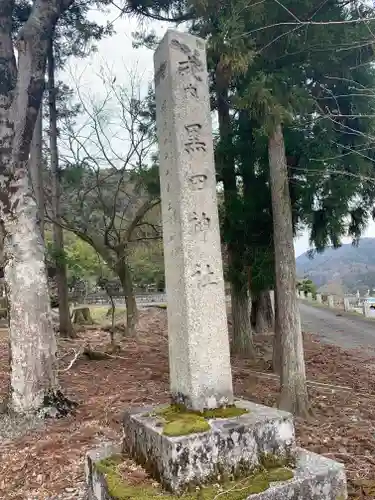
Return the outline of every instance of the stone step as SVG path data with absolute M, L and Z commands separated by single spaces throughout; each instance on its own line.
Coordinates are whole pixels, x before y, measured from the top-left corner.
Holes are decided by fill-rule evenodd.
M 190 485 L 203 483 L 214 479 L 221 474 L 229 475 L 252 471 L 268 461 L 286 463 L 293 457 L 296 448 L 293 418 L 291 414 L 243 400 L 236 400 L 236 407 L 246 409 L 249 413 L 233 418 L 229 418 L 209 420 L 211 429 L 205 432 L 173 437 L 163 434 L 162 420 L 156 415 L 165 407 L 144 407 L 127 411 L 123 419 L 124 439 L 123 444 L 125 452 L 148 471 L 167 490 L 178 493 Z
M 346 476 L 343 465 L 329 459 L 301 449 L 296 449 L 296 468 L 294 472 L 294 478 L 288 481 L 273 483 L 266 491 L 248 496 L 244 495 L 243 500 L 347 500 Z M 117 454 L 121 451 L 119 446 L 108 443 L 88 453 L 85 466 L 89 500 L 114 500 L 109 493 L 105 477 L 96 469 L 95 464 L 104 459 Z
M 343 465 L 327 458 L 302 449 L 297 449 L 297 455 L 296 468 L 294 471 L 294 478 L 288 481 L 273 483 L 269 489 L 261 493 L 250 495 L 245 500 L 346 500 L 348 497 L 347 490 L 345 469 Z

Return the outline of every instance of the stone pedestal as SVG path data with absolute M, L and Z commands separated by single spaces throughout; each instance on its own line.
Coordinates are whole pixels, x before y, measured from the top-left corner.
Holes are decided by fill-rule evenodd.
M 269 488 L 259 493 L 250 495 L 244 494 L 243 500 L 347 500 L 347 493 L 345 473 L 342 465 L 329 459 L 298 448 L 295 450 L 296 462 L 293 480 L 272 482 Z M 114 500 L 110 493 L 106 477 L 97 466 L 101 461 L 119 453 L 119 447 L 114 444 L 107 443 L 87 454 L 85 464 L 86 482 L 88 486 L 88 500 Z M 127 497 L 131 500 L 139 500 L 139 499 Z M 200 500 L 197 492 L 196 500 Z M 220 499 L 219 493 L 215 496 Z M 188 497 L 192 499 L 192 493 Z
M 211 429 L 206 432 L 174 437 L 164 436 L 159 417 L 154 414 L 163 407 L 145 407 L 127 411 L 124 418 L 124 439 L 122 449 L 117 445 L 106 444 L 86 455 L 85 473 L 90 500 L 113 500 L 105 476 L 101 471 L 100 465 L 101 461 L 124 451 L 126 455 L 132 457 L 149 472 L 155 480 L 162 483 L 167 490 L 179 495 L 188 487 L 216 484 L 227 475 L 239 473 L 244 477 L 260 469 L 272 471 L 271 465 L 283 464 L 294 473 L 290 480 L 276 480 L 259 493 L 249 495 L 244 493 L 243 500 L 347 500 L 346 474 L 343 465 L 329 459 L 296 447 L 293 420 L 291 414 L 245 401 L 238 400 L 236 406 L 248 409 L 249 413 L 233 418 L 209 420 Z M 201 497 L 197 494 L 197 500 Z
M 167 490 L 178 493 L 193 485 L 217 480 L 218 475 L 225 475 L 251 473 L 261 465 L 263 457 L 272 456 L 272 459 L 287 460 L 295 454 L 295 437 L 292 416 L 284 412 L 241 400 L 236 402 L 236 406 L 247 409 L 250 413 L 234 418 L 209 420 L 211 429 L 207 432 L 176 437 L 164 436 L 160 417 L 151 415 L 161 408 L 144 408 L 132 410 L 126 413 L 123 422 L 124 430 L 123 450 L 145 467 Z

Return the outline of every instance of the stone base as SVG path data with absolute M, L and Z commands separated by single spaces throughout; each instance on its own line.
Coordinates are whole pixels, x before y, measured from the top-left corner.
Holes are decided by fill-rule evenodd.
M 261 493 L 245 496 L 243 500 L 347 500 L 346 478 L 344 468 L 341 464 L 302 449 L 296 449 L 296 466 L 294 478 L 288 481 L 271 484 L 270 488 Z M 108 491 L 105 477 L 96 469 L 95 464 L 99 461 L 119 453 L 119 446 L 107 444 L 87 454 L 85 467 L 88 490 L 90 500 L 113 500 Z
M 112 500 L 108 490 L 106 479 L 102 473 L 98 471 L 95 465 L 102 460 L 121 453 L 121 446 L 108 442 L 95 449 L 92 450 L 87 453 L 85 459 L 85 476 L 88 493 L 88 500 Z
M 246 500 L 346 500 L 348 497 L 347 490 L 345 469 L 343 465 L 327 458 L 302 449 L 297 449 L 296 469 L 294 471 L 294 478 L 290 481 L 274 483 L 269 489 L 261 493 L 248 496 Z
M 164 436 L 160 417 L 152 416 L 154 412 L 165 407 L 144 407 L 128 411 L 124 417 L 123 425 L 125 434 L 123 444 L 124 452 L 147 470 L 154 479 L 161 483 L 164 489 L 177 493 L 183 491 L 189 486 L 193 486 L 216 480 L 219 475 L 233 476 L 248 474 L 257 469 L 266 461 L 287 461 L 294 457 L 295 449 L 295 435 L 292 415 L 278 410 L 242 400 L 237 400 L 236 406 L 248 410 L 249 413 L 233 418 L 210 420 L 211 429 L 206 432 L 175 437 Z

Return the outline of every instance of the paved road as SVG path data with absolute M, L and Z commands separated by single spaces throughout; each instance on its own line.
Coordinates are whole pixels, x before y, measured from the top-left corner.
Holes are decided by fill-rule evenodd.
M 300 307 L 302 328 L 304 331 L 319 335 L 323 341 L 329 343 L 337 345 L 346 349 L 375 347 L 375 320 L 366 320 L 359 317 L 348 315 L 336 316 L 340 312 L 333 310 L 333 311 L 322 308 L 311 306 L 305 303 L 300 302 Z

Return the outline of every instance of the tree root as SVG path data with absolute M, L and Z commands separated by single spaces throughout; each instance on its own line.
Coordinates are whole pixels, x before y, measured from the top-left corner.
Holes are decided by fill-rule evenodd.
M 69 399 L 59 390 L 54 391 L 50 389 L 44 396 L 42 407 L 37 410 L 24 415 L 26 417 L 34 415 L 45 418 L 54 418 L 59 419 L 75 413 L 78 403 Z M 12 416 L 20 415 L 11 408 L 9 394 L 0 403 L 0 415 L 2 414 Z
M 38 412 L 46 418 L 55 418 L 59 419 L 75 413 L 78 403 L 67 398 L 60 390 L 54 391 L 50 390 L 45 394 L 43 402 L 43 407 Z
M 83 351 L 82 355 L 89 359 L 89 360 L 93 360 L 97 361 L 116 358 L 117 357 L 112 355 L 115 353 L 119 353 L 121 350 L 120 346 L 111 343 L 106 351 L 101 351 L 93 350 L 90 346 L 86 346 Z

